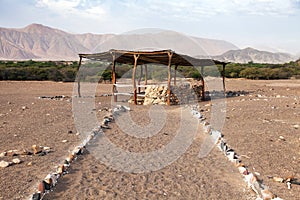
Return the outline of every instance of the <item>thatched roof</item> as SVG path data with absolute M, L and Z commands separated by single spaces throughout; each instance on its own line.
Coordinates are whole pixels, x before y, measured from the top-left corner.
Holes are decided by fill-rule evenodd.
M 107 62 L 113 62 L 113 55 L 115 55 L 115 62 L 122 64 L 129 64 L 134 65 L 134 55 L 139 55 L 137 62 L 137 65 L 147 64 L 154 63 L 168 65 L 169 61 L 169 54 L 172 53 L 171 65 L 180 66 L 212 66 L 218 64 L 226 65 L 227 63 L 216 60 L 208 59 L 199 59 L 186 55 L 178 54 L 171 50 L 148 51 L 135 51 L 119 50 L 115 50 L 113 49 L 106 52 L 90 54 L 78 54 L 82 58 L 86 58 L 92 60 L 97 60 Z

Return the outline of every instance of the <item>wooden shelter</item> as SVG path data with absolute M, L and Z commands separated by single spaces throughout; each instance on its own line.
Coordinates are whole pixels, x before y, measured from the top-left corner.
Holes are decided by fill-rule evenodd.
M 80 59 L 78 69 L 80 68 L 82 62 L 82 58 L 85 58 L 91 60 L 107 62 L 112 62 L 112 82 L 113 86 L 112 91 L 114 98 L 115 102 L 117 99 L 116 86 L 117 88 L 116 79 L 116 73 L 115 71 L 116 63 L 133 65 L 132 79 L 134 103 L 137 104 L 137 94 L 136 75 L 136 70 L 138 65 L 155 64 L 162 64 L 168 66 L 168 79 L 167 84 L 168 88 L 167 93 L 168 95 L 167 104 L 170 105 L 171 83 L 171 68 L 173 65 L 175 70 L 174 79 L 174 85 L 176 85 L 176 71 L 178 66 L 190 66 L 201 67 L 201 75 L 203 74 L 203 68 L 206 66 L 222 65 L 223 66 L 221 74 L 223 78 L 223 87 L 225 92 L 225 67 L 228 63 L 210 59 L 199 59 L 186 55 L 178 54 L 171 50 L 147 51 L 138 51 L 116 50 L 113 49 L 106 52 L 90 54 L 79 54 Z M 203 88 L 202 95 L 203 93 L 202 99 L 205 99 L 205 95 L 204 78 L 201 76 Z M 80 97 L 80 78 L 78 78 L 78 93 Z M 147 85 L 147 77 L 146 75 L 145 86 Z M 145 68 L 146 73 L 147 75 L 147 68 Z

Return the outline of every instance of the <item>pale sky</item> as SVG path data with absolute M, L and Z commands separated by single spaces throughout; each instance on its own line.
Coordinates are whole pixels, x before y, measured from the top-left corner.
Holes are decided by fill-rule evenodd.
M 96 33 L 98 34 L 109 33 L 121 34 L 126 32 L 144 28 L 156 28 L 175 31 L 189 35 L 206 38 L 225 40 L 234 44 L 241 48 L 252 47 L 263 50 L 288 52 L 290 53 L 300 55 L 300 0 L 171 0 L 167 1 L 163 0 L 57 0 L 0 0 L 0 27 L 13 28 L 21 28 L 33 23 L 38 23 L 72 33 Z

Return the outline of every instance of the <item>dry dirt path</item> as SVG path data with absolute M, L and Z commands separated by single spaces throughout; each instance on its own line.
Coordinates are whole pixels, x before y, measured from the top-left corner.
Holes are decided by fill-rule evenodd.
M 224 156 L 215 148 L 207 157 L 199 159 L 198 154 L 205 136 L 202 130 L 202 124 L 198 128 L 198 133 L 192 144 L 184 154 L 179 159 L 172 163 L 161 169 L 143 173 L 131 173 L 120 171 L 100 162 L 97 155 L 102 153 L 93 148 L 84 156 L 80 157 L 72 166 L 68 175 L 66 175 L 52 193 L 45 195 L 46 199 L 152 199 L 251 199 L 251 195 L 246 191 L 246 185 L 238 171 L 233 164 L 228 162 Z M 164 107 L 167 116 L 162 128 L 153 137 L 145 138 L 136 138 L 127 134 L 123 130 L 117 123 L 111 123 L 111 129 L 105 130 L 105 134 L 111 142 L 121 148 L 130 152 L 147 152 L 154 151 L 161 148 L 170 143 L 177 133 L 181 120 L 180 109 L 177 105 L 171 107 Z M 146 126 L 152 121 L 149 118 L 149 106 L 132 106 L 129 114 L 133 121 L 142 127 Z M 103 98 L 100 101 L 102 106 L 108 101 Z M 106 156 L 109 156 L 109 151 Z

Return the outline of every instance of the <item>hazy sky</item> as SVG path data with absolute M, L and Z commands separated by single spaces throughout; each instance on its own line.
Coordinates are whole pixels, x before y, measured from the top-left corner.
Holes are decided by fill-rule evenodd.
M 248 46 L 265 50 L 289 52 L 295 54 L 300 54 L 300 0 L 172 0 L 170 1 L 160 0 L 54 0 L 0 0 L 0 27 L 20 28 L 33 23 L 38 23 L 73 33 L 115 33 L 119 34 L 137 29 L 146 28 L 156 28 L 172 30 L 190 35 L 201 37 L 226 40 L 242 48 L 248 47 Z

